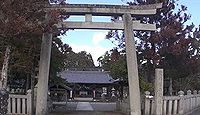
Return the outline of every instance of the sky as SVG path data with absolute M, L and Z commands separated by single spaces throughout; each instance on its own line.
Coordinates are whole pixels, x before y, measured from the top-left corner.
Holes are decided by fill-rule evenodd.
M 105 39 L 105 35 L 107 34 L 108 30 L 90 30 L 82 29 L 78 29 L 76 30 L 69 30 L 66 34 L 65 36 L 61 36 L 62 41 L 67 44 L 68 44 L 73 48 L 71 49 L 75 52 L 85 51 L 91 54 L 93 58 L 93 60 L 96 66 L 98 66 L 97 60 L 100 56 L 104 55 L 105 52 L 110 50 L 114 47 L 116 47 L 115 43 L 114 45 L 110 40 Z M 188 7 L 188 9 L 187 13 L 191 14 L 192 17 L 190 21 L 187 22 L 187 24 L 191 24 L 193 22 L 197 28 L 200 23 L 200 15 L 198 11 L 200 11 L 200 6 L 199 8 L 200 2 L 200 0 L 179 0 L 178 4 L 182 4 Z M 73 4 L 104 4 L 121 5 L 125 4 L 127 1 L 131 1 L 129 0 L 68 0 L 68 3 Z M 101 21 L 108 22 L 110 21 L 110 18 L 106 17 L 100 18 L 95 17 L 93 20 L 95 22 Z M 67 20 L 72 21 L 83 21 L 84 18 L 82 17 L 71 17 Z

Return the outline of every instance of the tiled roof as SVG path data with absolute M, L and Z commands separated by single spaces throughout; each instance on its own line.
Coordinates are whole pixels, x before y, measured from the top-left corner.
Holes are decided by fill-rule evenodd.
M 64 79 L 70 83 L 98 83 L 100 84 L 105 83 L 103 84 L 109 83 L 113 83 L 114 81 L 114 79 L 110 76 L 108 72 L 96 71 L 64 71 L 60 73 L 60 76 Z

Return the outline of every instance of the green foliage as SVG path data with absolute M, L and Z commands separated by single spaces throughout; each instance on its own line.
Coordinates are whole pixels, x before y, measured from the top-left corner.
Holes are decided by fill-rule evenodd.
M 144 79 L 141 75 L 139 78 L 140 91 L 144 94 L 145 91 L 153 91 L 154 87 L 154 84 L 152 83 L 150 83 L 144 80 Z
M 64 65 L 65 63 L 64 68 L 66 69 L 75 68 L 80 69 L 89 68 L 93 68 L 95 67 L 91 54 L 86 53 L 88 52 L 82 51 L 78 53 L 72 52 L 67 53 L 69 54 L 64 55 Z
M 106 52 L 103 56 L 99 57 L 97 61 L 98 61 L 101 67 L 106 71 L 110 71 L 111 74 L 113 78 L 118 79 L 118 78 L 126 80 L 127 78 L 127 69 L 126 58 L 124 54 L 123 55 L 123 51 L 119 52 L 117 49 L 113 49 L 109 52 Z
M 126 60 L 117 60 L 116 62 L 112 63 L 110 69 L 111 67 L 110 72 L 111 70 L 111 76 L 112 74 L 113 78 L 127 79 L 127 74 L 128 76 L 127 71 L 127 64 Z

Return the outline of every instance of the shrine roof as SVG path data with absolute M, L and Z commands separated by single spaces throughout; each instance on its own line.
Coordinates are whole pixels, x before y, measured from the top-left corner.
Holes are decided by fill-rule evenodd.
M 60 73 L 60 76 L 68 82 L 71 83 L 88 83 L 103 84 L 109 84 L 114 82 L 114 79 L 110 76 L 108 72 L 102 71 L 64 71 Z

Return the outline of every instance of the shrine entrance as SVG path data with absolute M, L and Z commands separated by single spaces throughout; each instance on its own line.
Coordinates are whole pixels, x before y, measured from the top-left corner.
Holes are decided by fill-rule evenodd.
M 57 25 L 58 28 L 75 29 L 89 29 L 118 30 L 122 30 L 124 31 L 126 50 L 127 63 L 128 73 L 129 91 L 130 101 L 130 111 L 131 115 L 141 115 L 141 108 L 139 84 L 137 61 L 135 42 L 133 34 L 133 30 L 147 30 L 152 31 L 156 30 L 156 24 L 146 24 L 142 23 L 138 20 L 132 20 L 135 15 L 139 15 L 143 16 L 148 15 L 152 15 L 156 14 L 157 8 L 161 8 L 162 4 L 141 5 L 135 6 L 112 5 L 105 5 L 71 4 L 67 4 L 65 5 L 50 5 L 46 6 L 46 10 L 51 9 L 56 9 L 65 11 L 68 15 L 72 16 L 76 15 L 80 16 L 84 16 L 85 21 L 81 22 L 67 21 L 63 22 L 59 22 Z M 47 109 L 47 99 L 48 83 L 49 69 L 51 49 L 52 35 L 51 33 L 43 33 L 41 52 L 39 70 L 39 74 L 38 85 L 37 96 L 36 115 L 46 115 Z M 121 20 L 117 20 L 113 22 L 93 22 L 92 17 L 94 16 L 101 16 L 120 17 Z

